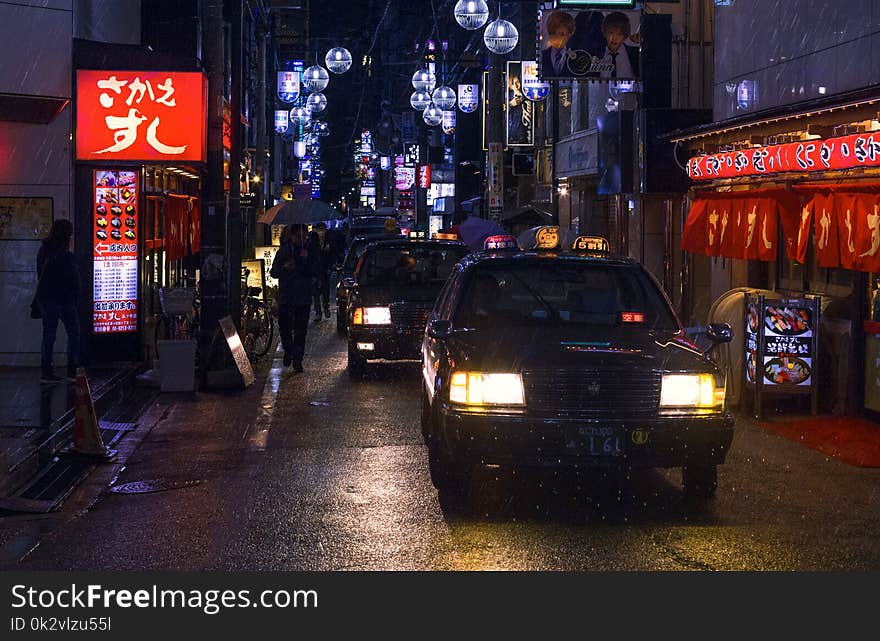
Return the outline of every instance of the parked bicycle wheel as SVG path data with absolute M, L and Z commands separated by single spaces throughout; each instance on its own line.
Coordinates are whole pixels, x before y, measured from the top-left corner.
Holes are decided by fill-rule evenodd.
M 251 358 L 264 356 L 270 348 L 274 332 L 274 325 L 266 305 L 261 301 L 251 301 L 243 320 L 245 326 L 245 349 Z

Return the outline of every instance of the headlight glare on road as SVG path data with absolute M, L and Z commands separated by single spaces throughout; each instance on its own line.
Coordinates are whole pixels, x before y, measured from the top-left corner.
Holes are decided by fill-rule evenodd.
M 663 376 L 662 381 L 660 407 L 712 408 L 723 404 L 724 396 L 724 388 L 716 388 L 714 376 L 710 374 L 672 374 Z
M 391 325 L 390 307 L 358 307 L 353 311 L 352 323 L 355 325 Z
M 454 372 L 450 380 L 450 393 L 449 397 L 451 402 L 474 406 L 499 405 L 509 406 L 524 405 L 524 395 L 522 381 L 520 374 L 508 373 Z

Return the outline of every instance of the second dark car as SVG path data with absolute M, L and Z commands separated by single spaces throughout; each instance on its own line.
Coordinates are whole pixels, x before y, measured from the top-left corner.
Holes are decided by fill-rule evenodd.
M 348 296 L 349 323 L 348 334 L 348 370 L 353 377 L 362 376 L 369 360 L 418 360 L 427 319 L 437 295 L 454 267 L 469 251 L 465 244 L 457 241 L 426 241 L 402 239 L 376 242 L 368 245 L 359 262 Z

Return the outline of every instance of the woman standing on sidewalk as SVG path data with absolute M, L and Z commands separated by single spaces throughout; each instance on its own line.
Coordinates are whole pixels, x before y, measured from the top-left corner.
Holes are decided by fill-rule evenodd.
M 52 383 L 62 380 L 53 372 L 53 353 L 59 319 L 63 323 L 68 339 L 67 377 L 73 381 L 80 359 L 80 336 L 79 321 L 76 306 L 80 289 L 80 281 L 75 259 L 69 248 L 73 230 L 72 223 L 64 218 L 54 221 L 47 238 L 43 240 L 37 256 L 37 266 L 38 282 L 36 297 L 42 312 L 41 382 Z

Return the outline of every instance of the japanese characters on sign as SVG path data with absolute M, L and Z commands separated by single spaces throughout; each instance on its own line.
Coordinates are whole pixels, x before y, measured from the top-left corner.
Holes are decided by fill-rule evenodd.
M 166 160 L 204 162 L 206 155 L 206 136 L 207 80 L 203 74 L 191 72 L 111 71 L 79 70 L 77 74 L 77 113 L 76 156 L 78 160 L 118 161 L 122 160 L 145 161 Z
M 299 71 L 279 71 L 277 74 L 277 89 L 279 98 L 282 102 L 289 103 L 294 103 L 299 98 L 301 91 L 301 75 Z
M 807 386 L 811 384 L 813 353 L 813 316 L 811 307 L 798 305 L 798 301 L 768 301 L 768 305 L 763 309 L 764 336 L 762 356 L 764 383 L 774 385 L 803 385 Z
M 264 266 L 265 282 L 266 286 L 274 288 L 278 288 L 278 281 L 270 275 L 270 273 L 274 259 L 280 246 L 261 246 L 255 247 L 255 259 L 263 261 Z
M 745 384 L 754 391 L 755 415 L 759 418 L 761 414 L 762 398 L 764 394 L 811 394 L 812 414 L 818 411 L 818 388 L 815 370 L 818 356 L 818 334 L 820 311 L 819 298 L 809 296 L 802 299 L 767 299 L 762 295 L 753 296 L 747 295 L 745 299 Z
M 289 112 L 286 110 L 275 110 L 274 121 L 275 133 L 283 134 L 288 131 L 290 123 L 289 116 Z
M 428 189 L 431 185 L 431 165 L 419 165 L 417 168 L 417 176 L 418 186 L 423 189 Z
M 868 134 L 855 134 L 850 136 L 767 146 L 695 157 L 688 162 L 687 171 L 690 178 L 696 181 L 790 172 L 809 172 L 880 166 L 880 133 Z
M 94 170 L 93 225 L 93 332 L 97 334 L 137 332 L 138 280 L 138 239 L 139 227 L 138 205 L 139 171 L 126 171 Z

